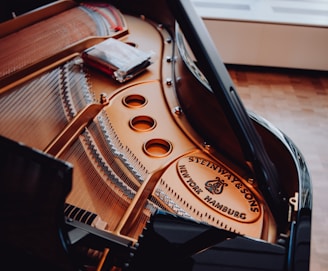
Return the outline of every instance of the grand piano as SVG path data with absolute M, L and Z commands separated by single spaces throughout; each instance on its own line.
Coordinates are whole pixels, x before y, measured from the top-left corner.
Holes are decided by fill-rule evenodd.
M 231 79 L 203 23 L 188 0 L 132 1 L 128 0 L 99 2 L 62 0 L 48 3 L 0 23 L 0 139 L 1 226 L 2 264 L 13 270 L 119 270 L 308 270 L 310 257 L 312 194 L 311 181 L 306 164 L 300 151 L 288 137 L 266 120 L 245 108 Z

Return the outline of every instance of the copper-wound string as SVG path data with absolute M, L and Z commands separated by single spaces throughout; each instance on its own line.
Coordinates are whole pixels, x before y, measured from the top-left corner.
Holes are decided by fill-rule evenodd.
M 108 35 L 110 31 L 107 30 L 111 27 L 110 26 L 101 16 L 98 15 L 100 14 L 84 6 L 80 6 L 79 8 L 89 15 L 96 24 L 96 34 L 99 36 L 104 36 Z
M 97 8 L 100 12 L 91 11 L 91 8 L 77 6 L 46 19 L 24 28 L 14 33 L 7 35 L 0 39 L 0 59 L 1 63 L 0 70 L 0 78 L 10 75 L 28 66 L 38 62 L 52 55 L 56 54 L 74 44 L 89 37 L 102 36 L 112 36 L 116 34 L 118 30 L 123 30 L 124 27 L 122 19 L 113 23 L 108 21 L 120 17 L 119 12 L 108 4 Z M 119 29 L 116 27 L 120 25 Z
M 49 56 L 59 52 L 70 45 L 87 37 L 96 35 L 97 32 L 95 22 L 83 11 L 77 8 L 73 8 L 16 32 L 1 39 L 0 46 L 0 59 L 3 64 L 0 68 L 0 78 L 4 76 L 12 73 Z M 54 36 L 56 41 L 54 43 Z

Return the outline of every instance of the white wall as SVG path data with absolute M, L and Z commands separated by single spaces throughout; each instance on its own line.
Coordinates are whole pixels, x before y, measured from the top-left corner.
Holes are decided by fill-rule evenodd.
M 203 19 L 215 43 L 222 58 L 225 63 L 294 68 L 321 70 L 328 70 L 328 0 L 305 0 L 301 1 L 291 0 L 192 0 L 196 10 Z
M 215 43 L 222 58 L 224 63 L 280 67 L 321 70 L 328 70 L 328 28 L 292 25 L 246 22 L 215 20 L 205 20 L 205 23 Z

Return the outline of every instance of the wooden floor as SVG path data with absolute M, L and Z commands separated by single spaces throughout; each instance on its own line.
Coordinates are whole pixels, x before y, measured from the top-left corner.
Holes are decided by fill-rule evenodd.
M 240 96 L 246 108 L 260 115 L 265 118 L 290 137 L 299 148 L 303 154 L 308 165 L 312 181 L 313 189 L 312 237 L 311 242 L 311 256 L 310 271 L 317 271 L 328 270 L 328 143 L 328 73 L 309 72 L 290 70 L 273 70 L 245 67 L 228 66 L 228 69 L 234 82 Z

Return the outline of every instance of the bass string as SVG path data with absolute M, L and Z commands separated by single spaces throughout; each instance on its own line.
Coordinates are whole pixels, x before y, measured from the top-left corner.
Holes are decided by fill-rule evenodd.
M 8 35 L 0 39 L 0 60 L 2 64 L 0 67 L 0 78 L 7 76 L 21 69 L 57 53 L 70 46 L 88 37 L 101 36 L 112 36 L 116 34 L 118 30 L 124 30 L 125 26 L 119 11 L 108 4 L 102 7 L 96 7 L 96 11 L 91 10 L 93 4 L 88 4 L 89 8 L 80 6 L 72 8 L 39 22 Z
M 3 37 L 0 41 L 0 59 L 2 64 L 0 67 L 0 78 L 4 76 L 8 75 L 29 65 L 37 62 L 61 51 L 71 45 L 87 37 L 93 36 L 97 33 L 95 22 L 83 11 L 77 8 L 73 8 L 59 14 L 25 28 L 12 34 Z M 56 39 L 54 43 L 54 38 Z
M 115 30 L 117 26 L 116 22 L 114 22 L 113 18 L 109 12 L 109 15 L 105 7 L 104 6 L 100 6 L 87 4 L 85 2 L 84 6 L 88 9 L 95 13 L 99 19 L 99 21 L 104 22 L 106 23 L 104 24 L 108 26 L 104 28 Z M 99 25 L 102 25 L 100 22 Z
M 116 32 L 124 29 L 125 25 L 120 12 L 113 6 L 107 3 L 100 3 L 102 4 L 94 3 L 81 3 L 81 8 L 85 8 L 90 14 L 92 16 L 99 17 L 95 19 L 99 21 L 99 28 L 102 29 L 101 26 L 103 26 L 103 29 L 107 32 L 100 33 L 104 35 L 108 35 L 111 33 L 108 31 L 115 32 Z
M 96 22 L 97 35 L 100 36 L 104 36 L 109 35 L 110 31 L 110 24 L 102 17 L 101 17 L 99 13 L 94 10 L 90 8 L 87 8 L 85 5 L 78 7 L 91 17 L 93 21 Z
M 116 25 L 114 29 L 115 31 L 122 30 L 125 26 L 125 22 L 122 14 L 118 9 L 111 5 L 107 5 L 109 6 L 107 8 L 109 12 L 108 13 L 107 12 L 108 16 L 113 16 L 113 19 L 116 23 Z

